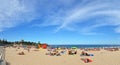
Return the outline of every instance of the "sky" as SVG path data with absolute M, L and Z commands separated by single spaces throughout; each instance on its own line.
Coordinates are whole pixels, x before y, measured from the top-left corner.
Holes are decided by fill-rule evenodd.
M 41 43 L 54 44 L 120 44 L 120 4 L 120 0 L 0 0 L 0 39 L 6 39 L 10 41 L 19 41 L 23 39 L 26 41 L 31 41 L 36 42 L 40 41 Z

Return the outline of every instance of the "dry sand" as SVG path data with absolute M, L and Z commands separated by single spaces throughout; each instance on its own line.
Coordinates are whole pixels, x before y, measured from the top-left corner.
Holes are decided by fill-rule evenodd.
M 62 56 L 52 56 L 46 55 L 44 54 L 48 51 L 44 49 L 40 49 L 39 51 L 32 51 L 35 49 L 31 49 L 31 50 L 29 53 L 27 50 L 19 49 L 17 52 L 15 48 L 6 48 L 6 53 L 5 57 L 6 55 L 6 60 L 8 64 L 9 65 L 120 65 L 120 51 L 114 51 L 114 52 L 102 50 L 100 51 L 88 51 L 88 53 L 90 53 L 94 54 L 94 56 L 88 57 L 82 56 L 82 57 L 80 56 L 81 50 L 78 49 L 78 51 L 77 55 L 67 55 L 67 53 L 65 54 L 60 55 Z M 93 60 L 93 62 L 87 63 L 85 63 L 81 60 L 79 59 L 81 58 L 89 58 Z M 24 51 L 25 53 L 25 55 L 18 55 L 17 53 L 21 51 Z

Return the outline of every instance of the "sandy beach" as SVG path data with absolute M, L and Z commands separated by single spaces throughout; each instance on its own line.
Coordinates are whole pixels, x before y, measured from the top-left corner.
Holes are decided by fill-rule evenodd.
M 87 53 L 91 53 L 95 55 L 93 56 L 80 56 L 82 50 L 78 49 L 77 50 L 78 53 L 75 55 L 68 55 L 67 52 L 65 54 L 61 54 L 61 56 L 53 56 L 45 55 L 45 53 L 49 52 L 45 49 L 40 49 L 37 51 L 33 51 L 35 50 L 34 48 L 30 49 L 30 52 L 27 52 L 29 51 L 22 49 L 24 48 L 20 48 L 20 49 L 16 51 L 16 49 L 14 48 L 7 48 L 4 50 L 6 50 L 5 54 L 6 60 L 8 65 L 119 65 L 120 63 L 120 51 L 108 51 L 104 50 L 96 51 L 87 51 Z M 83 58 L 89 58 L 93 60 L 93 62 L 87 63 L 84 62 L 80 59 Z M 24 55 L 18 55 L 19 51 L 20 53 L 22 51 L 26 54 Z
M 0 65 L 120 65 L 120 0 L 0 0 Z

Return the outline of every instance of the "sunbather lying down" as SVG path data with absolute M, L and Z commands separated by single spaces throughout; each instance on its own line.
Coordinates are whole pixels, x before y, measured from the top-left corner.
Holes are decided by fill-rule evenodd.
M 19 52 L 18 55 L 25 55 L 25 53 L 23 52 Z
M 91 56 L 89 54 L 83 51 L 81 52 L 81 56 Z
M 89 54 L 86 52 L 82 51 L 80 55 L 81 56 L 94 56 L 94 54 Z
M 62 55 L 58 52 L 48 52 L 50 53 L 46 53 L 46 55 L 54 56 L 57 55 L 55 56 L 60 56 Z
M 77 54 L 77 51 L 75 50 L 70 50 L 69 49 L 68 54 L 71 55 Z

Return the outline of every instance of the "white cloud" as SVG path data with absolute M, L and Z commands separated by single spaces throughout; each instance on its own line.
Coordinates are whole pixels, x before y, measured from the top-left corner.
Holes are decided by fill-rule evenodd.
M 61 8 L 63 7 L 59 8 L 62 10 L 58 11 L 60 10 L 57 10 L 57 8 L 62 5 L 61 4 L 66 7 L 70 5 L 70 3 L 71 3 L 75 0 L 69 0 L 69 2 L 68 3 L 64 3 L 67 1 L 60 1 L 62 0 L 54 1 L 54 0 L 50 2 L 49 0 L 30 0 L 32 1 L 26 0 L 0 0 L 0 31 L 4 31 L 2 30 L 9 28 L 14 27 L 22 23 L 31 22 L 32 20 L 39 19 L 43 18 L 44 19 L 42 24 L 39 25 L 46 26 L 54 25 L 58 25 L 62 24 L 62 17 L 59 16 L 66 13 L 64 13 L 66 9 L 67 8 Z M 41 20 L 40 22 L 42 22 Z M 68 5 L 65 5 L 66 4 Z
M 43 22 L 39 24 L 38 23 L 33 25 L 38 26 L 56 26 L 56 28 L 55 32 L 57 32 L 61 30 L 62 29 L 66 29 L 72 31 L 77 31 L 84 34 L 97 34 L 97 32 L 94 32 L 94 29 L 98 29 L 99 27 L 108 26 L 112 26 L 116 27 L 113 31 L 119 33 L 120 27 L 120 8 L 119 0 L 92 0 L 94 1 L 86 0 L 80 0 L 82 1 L 74 0 L 59 0 L 57 1 L 51 0 L 51 2 L 48 0 L 38 0 L 40 1 L 34 0 L 30 0 L 32 1 L 26 0 L 1 0 L 0 3 L 1 4 L 0 9 L 0 31 L 3 31 L 4 29 L 14 27 L 22 23 L 31 22 L 31 21 L 36 19 L 40 19 L 40 22 Z M 100 16 L 106 17 L 103 19 L 99 19 L 92 21 L 86 21 L 93 18 L 94 19 Z M 79 25 L 83 25 L 83 23 L 86 23 L 85 26 L 81 26 Z
M 62 29 L 65 29 L 66 28 L 67 30 L 68 26 L 70 31 L 72 29 L 82 32 L 84 34 L 85 32 L 85 34 L 89 33 L 87 34 L 91 33 L 89 34 L 93 33 L 92 34 L 95 32 L 91 32 L 95 29 L 103 26 L 120 26 L 120 7 L 117 7 L 118 3 L 117 2 L 119 1 L 115 0 L 117 1 L 105 1 L 101 0 L 101 1 L 99 0 L 94 1 L 87 4 L 89 5 L 84 5 L 80 6 L 82 5 L 79 6 L 79 5 L 74 9 L 73 9 L 72 13 L 71 11 L 67 13 L 71 14 L 67 16 L 64 18 L 64 23 L 56 29 L 56 32 Z M 89 21 L 89 22 L 87 21 L 88 22 L 84 21 L 84 20 L 92 18 L 92 17 L 95 18 L 97 16 L 104 16 L 106 17 L 105 20 L 103 18 L 102 20 L 98 19 L 95 21 L 91 21 L 93 22 Z M 84 26 L 82 27 L 78 25 L 75 24 L 80 23 L 84 23 L 82 22 L 86 22 L 86 24 L 93 23 L 95 24 L 92 24 L 86 27 L 87 26 Z M 77 28 L 71 27 L 69 26 L 72 26 L 73 25 L 75 26 L 76 25 L 76 27 L 79 27 Z M 118 29 L 115 29 L 119 31 L 120 29 L 119 27 Z M 95 33 L 96 35 L 96 32 Z
M 34 18 L 34 15 L 30 16 L 32 14 L 29 14 L 33 12 L 32 9 L 28 8 L 23 4 L 21 4 L 19 0 L 0 0 L 0 32 L 4 30 L 5 29 L 13 27 L 20 24 L 21 23 L 28 22 Z

